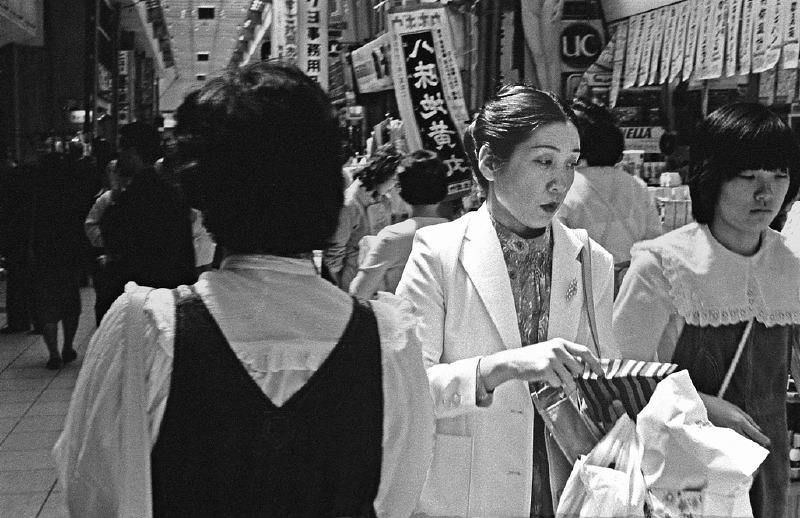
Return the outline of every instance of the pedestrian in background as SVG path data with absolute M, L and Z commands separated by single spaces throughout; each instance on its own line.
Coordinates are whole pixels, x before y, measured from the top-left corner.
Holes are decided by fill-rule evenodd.
M 569 228 L 582 228 L 614 257 L 616 292 L 630 263 L 630 249 L 633 244 L 642 240 L 658 237 L 662 232 L 660 216 L 646 185 L 638 178 L 615 166 L 621 160 L 624 147 L 624 138 L 611 113 L 601 106 L 577 100 L 572 105 L 577 126 L 581 136 L 581 161 L 576 169 L 575 179 L 556 216 Z
M 371 298 L 380 290 L 394 293 L 410 253 L 414 236 L 418 229 L 449 221 L 440 215 L 440 204 L 447 195 L 447 176 L 448 170 L 435 153 L 425 150 L 418 150 L 403 158 L 398 168 L 399 196 L 412 207 L 411 218 L 384 228 L 378 232 L 359 267 L 359 271 L 350 285 L 350 293 L 361 298 Z M 359 245 L 364 246 L 365 237 Z
M 376 235 L 382 229 L 391 224 L 392 205 L 387 195 L 394 187 L 397 182 L 397 170 L 401 157 L 393 148 L 385 148 L 376 152 L 362 169 L 354 174 L 354 181 L 346 188 L 344 203 L 340 214 L 338 227 L 331 240 L 331 244 L 324 250 L 323 261 L 327 271 L 339 287 L 347 291 L 358 270 L 359 264 L 359 242 L 366 235 Z

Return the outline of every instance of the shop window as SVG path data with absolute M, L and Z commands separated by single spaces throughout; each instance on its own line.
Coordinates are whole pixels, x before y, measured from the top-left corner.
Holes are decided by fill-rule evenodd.
M 203 20 L 209 20 L 215 18 L 215 7 L 198 7 L 198 19 Z
M 209 61 L 209 53 L 207 52 L 198 52 L 196 56 L 197 61 L 200 62 L 205 62 Z

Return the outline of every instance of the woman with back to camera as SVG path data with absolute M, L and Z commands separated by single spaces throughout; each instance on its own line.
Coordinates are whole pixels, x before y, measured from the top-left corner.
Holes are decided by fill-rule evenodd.
M 197 95 L 197 117 L 191 130 L 191 156 L 197 160 L 207 225 L 226 254 L 219 271 L 205 272 L 194 286 L 150 291 L 131 284 L 114 304 L 90 343 L 62 434 L 54 450 L 67 504 L 73 516 L 177 516 L 409 516 L 423 482 L 431 448 L 432 414 L 419 348 L 406 337 L 413 318 L 396 297 L 362 304 L 316 275 L 311 251 L 322 247 L 334 232 L 343 196 L 338 130 L 327 97 L 318 85 L 292 65 L 256 63 L 207 82 Z
M 787 239 L 768 227 L 782 205 L 796 194 L 800 180 L 798 165 L 800 150 L 791 129 L 766 107 L 755 103 L 736 103 L 718 109 L 705 119 L 691 148 L 688 179 L 695 222 L 633 247 L 631 267 L 621 287 L 614 314 L 614 335 L 623 357 L 673 362 L 687 369 L 708 411 L 709 421 L 718 426 L 731 428 L 771 450 L 753 481 L 750 497 L 755 517 L 772 518 L 787 515 L 788 454 L 785 397 L 790 345 L 800 323 L 800 254 L 789 251 Z M 716 397 L 741 343 L 743 350 L 723 399 Z
M 630 248 L 636 242 L 657 237 L 662 233 L 660 215 L 643 181 L 614 166 L 621 160 L 624 147 L 624 137 L 610 113 L 604 107 L 576 100 L 572 105 L 581 137 L 581 161 L 576 171 L 575 180 L 557 215 L 562 222 L 571 228 L 583 228 L 615 258 L 615 284 L 618 288 L 630 261 Z
M 433 460 L 417 510 L 421 516 L 552 516 L 571 467 L 547 433 L 532 404 L 530 382 L 544 382 L 574 390 L 574 377 L 583 371 L 585 361 L 597 372 L 601 370 L 597 356 L 615 357 L 610 326 L 613 286 L 612 257 L 592 241 L 590 276 L 600 345 L 594 343 L 585 308 L 581 253 L 590 243 L 583 232 L 570 230 L 553 218 L 571 184 L 582 146 L 570 110 L 552 95 L 524 85 L 508 86 L 487 102 L 465 133 L 465 143 L 477 178 L 488 198 L 483 207 L 452 222 L 418 230 L 411 254 L 396 293 L 412 302 L 419 318 L 418 330 L 437 420 Z

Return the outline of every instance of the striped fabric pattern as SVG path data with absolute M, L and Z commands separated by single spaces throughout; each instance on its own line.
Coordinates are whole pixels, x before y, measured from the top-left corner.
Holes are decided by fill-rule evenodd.
M 630 417 L 635 420 L 636 416 L 648 402 L 658 382 L 677 370 L 677 364 L 619 359 L 602 359 L 601 364 L 606 378 L 600 377 L 585 366 L 582 375 L 575 381 L 586 404 L 586 411 L 596 423 L 612 423 L 617 419 L 610 404 L 615 400 L 619 400 Z

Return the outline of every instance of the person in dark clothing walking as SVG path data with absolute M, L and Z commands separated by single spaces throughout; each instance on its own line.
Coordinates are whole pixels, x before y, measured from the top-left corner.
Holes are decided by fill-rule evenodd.
M 133 281 L 141 285 L 169 288 L 192 283 L 196 280 L 189 208 L 176 189 L 159 178 L 154 171 L 153 164 L 159 153 L 159 135 L 152 126 L 136 121 L 120 128 L 119 155 L 116 170 L 121 186 L 101 220 L 100 226 L 105 252 L 102 261 L 107 285 L 98 292 L 97 310 L 100 315 L 104 314 L 116 298 L 123 293 L 125 282 Z
M 47 369 L 59 369 L 63 362 L 73 361 L 78 356 L 73 348 L 73 341 L 78 325 L 81 310 L 80 285 L 88 243 L 83 231 L 83 218 L 91 205 L 92 195 L 91 188 L 74 157 L 64 153 L 49 153 L 42 158 L 34 170 L 33 225 L 30 237 L 30 258 L 35 289 L 35 303 L 38 320 L 41 324 L 43 337 L 49 353 Z M 64 341 L 60 354 L 58 348 L 58 322 L 62 324 Z

